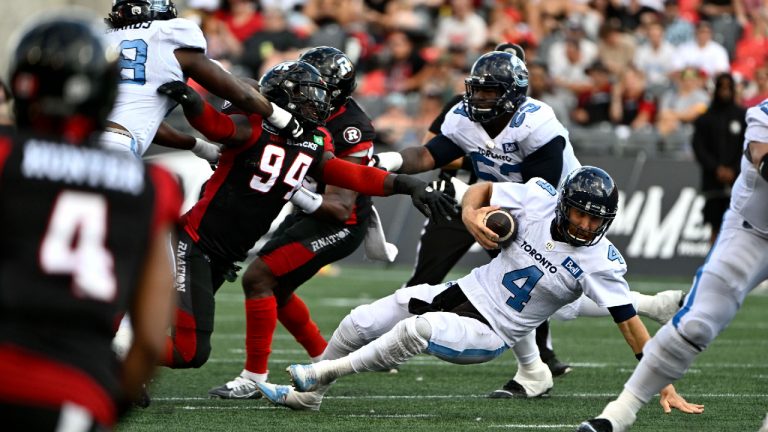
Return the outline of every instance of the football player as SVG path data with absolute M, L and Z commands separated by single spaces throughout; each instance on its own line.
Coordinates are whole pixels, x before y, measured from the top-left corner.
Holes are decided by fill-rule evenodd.
M 54 11 L 24 29 L 11 56 L 9 85 L 14 94 L 18 134 L 0 136 L 0 205 L 3 221 L 0 227 L 5 252 L 0 259 L 0 416 L 4 430 L 109 430 L 140 393 L 143 382 L 149 379 L 162 352 L 173 300 L 171 264 L 164 245 L 178 217 L 183 197 L 172 175 L 164 170 L 98 147 L 98 140 L 115 99 L 119 77 L 117 52 L 107 49 L 103 25 L 96 17 L 88 21 L 82 12 Z M 134 341 L 123 360 L 116 359 L 110 345 L 116 319 L 128 309 L 134 325 Z
M 373 155 L 377 165 L 390 171 L 409 173 L 423 172 L 443 166 L 465 155 L 469 157 L 474 174 L 481 180 L 493 182 L 500 181 L 524 182 L 534 177 L 542 177 L 551 184 L 558 184 L 560 179 L 579 166 L 565 128 L 556 118 L 551 106 L 527 96 L 528 73 L 524 62 L 513 53 L 494 51 L 481 56 L 474 64 L 467 79 L 465 96 L 445 116 L 438 134 L 425 145 L 407 148 L 398 153 L 390 152 Z M 677 309 L 683 291 L 669 291 L 663 295 L 649 296 L 633 293 L 633 301 L 639 313 L 652 316 L 659 320 L 668 319 Z M 583 310 L 583 315 L 608 315 L 608 311 L 587 300 L 580 300 L 559 313 L 559 317 L 573 319 Z M 456 235 L 446 241 L 447 262 L 455 263 L 471 244 L 467 235 L 463 240 Z M 533 397 L 537 395 L 521 391 L 520 385 L 513 379 L 492 393 L 491 397 Z M 567 373 L 567 365 L 558 362 L 548 348 L 544 358 L 554 373 Z M 523 351 L 534 345 L 525 343 L 512 348 L 519 362 L 534 358 L 534 353 Z M 421 269 L 423 278 L 432 277 L 451 268 L 443 263 L 434 263 L 433 275 L 427 275 L 424 266 L 417 264 L 417 271 Z M 461 185 L 453 180 L 460 201 Z M 541 345 L 545 346 L 547 332 L 543 332 Z M 432 222 L 433 229 L 442 224 Z M 408 284 L 420 282 L 412 279 Z
M 744 152 L 741 162 L 741 171 L 733 187 L 729 209 L 726 213 L 716 241 L 704 264 L 696 273 L 692 287 L 681 310 L 659 330 L 644 351 L 644 356 L 627 382 L 618 398 L 607 405 L 600 415 L 581 424 L 577 430 L 584 432 L 625 432 L 634 424 L 637 412 L 662 388 L 682 377 L 696 358 L 731 322 L 749 292 L 768 277 L 768 210 L 765 204 L 768 197 L 768 99 L 747 111 Z M 702 413 L 703 405 L 696 405 L 685 412 Z M 665 411 L 671 410 L 662 400 Z
M 272 125 L 295 137 L 301 135 L 301 127 L 288 112 L 270 103 L 251 87 L 227 72 L 218 64 L 206 57 L 206 41 L 200 28 L 190 20 L 179 18 L 172 0 L 114 0 L 111 12 L 105 20 L 110 27 L 107 33 L 108 41 L 119 49 L 120 82 L 118 95 L 113 112 L 109 115 L 107 128 L 102 140 L 105 147 L 142 156 L 153 140 L 162 145 L 187 149 L 210 162 L 217 162 L 219 147 L 201 139 L 182 134 L 162 122 L 166 115 L 176 106 L 176 102 L 156 91 L 159 86 L 170 81 L 192 78 L 210 92 L 229 101 L 245 112 L 261 114 L 270 119 Z
M 455 202 L 416 178 L 405 175 L 392 175 L 378 169 L 349 162 L 333 157 L 334 146 L 329 132 L 323 128 L 330 109 L 330 98 L 327 86 L 316 68 L 302 61 L 280 63 L 269 70 L 259 81 L 260 92 L 273 103 L 287 110 L 304 124 L 315 126 L 300 139 L 285 138 L 263 115 L 228 115 L 218 112 L 183 82 L 171 82 L 157 89 L 182 104 L 185 115 L 191 124 L 211 140 L 225 145 L 218 166 L 205 187 L 201 199 L 182 217 L 183 227 L 176 250 L 177 262 L 177 290 L 181 295 L 176 321 L 165 362 L 170 368 L 199 367 L 206 362 L 210 352 L 210 336 L 213 329 L 214 295 L 225 279 L 235 281 L 234 263 L 244 260 L 256 241 L 267 232 L 272 221 L 301 185 L 305 175 L 309 174 L 319 181 L 371 195 L 410 194 L 415 205 L 428 216 L 448 217 L 455 212 Z M 296 248 L 286 258 L 299 261 L 308 258 L 311 249 Z M 253 289 L 250 275 L 242 279 L 246 293 Z M 275 310 L 274 303 L 246 303 L 246 308 L 253 304 Z
M 347 189 L 305 181 L 313 190 L 303 186 L 290 199 L 299 210 L 286 217 L 244 272 L 242 282 L 245 295 L 246 327 L 246 354 L 245 367 L 237 377 L 221 386 L 211 389 L 208 395 L 226 399 L 244 399 L 261 397 L 255 383 L 268 381 L 268 362 L 273 334 L 278 320 L 305 349 L 311 358 L 318 359 L 328 344 L 310 316 L 308 307 L 294 291 L 313 276 L 324 266 L 348 256 L 363 242 L 371 220 L 372 204 L 370 198 Z M 351 96 L 356 84 L 354 64 L 344 53 L 336 48 L 321 46 L 306 51 L 299 59 L 316 67 L 327 83 L 331 97 L 331 112 L 325 123 L 333 138 L 336 157 L 365 166 L 370 161 L 375 133 L 371 120 Z
M 399 289 L 393 294 L 368 305 L 359 306 L 344 318 L 334 333 L 320 362 L 310 365 L 290 365 L 288 371 L 295 387 L 259 384 L 261 392 L 270 402 L 296 409 L 319 409 L 323 396 L 335 379 L 354 373 L 391 368 L 405 362 L 417 354 L 426 353 L 452 363 L 473 364 L 490 361 L 517 344 L 534 344 L 527 335 L 560 308 L 584 294 L 608 309 L 633 353 L 638 357 L 650 336 L 635 311 L 624 276 L 626 266 L 613 245 L 604 236 L 618 210 L 618 189 L 610 176 L 598 167 L 580 167 L 568 175 L 559 190 L 541 178 L 534 178 L 525 183 L 479 183 L 470 187 L 462 201 L 462 219 L 473 237 L 485 248 L 494 247 L 500 236 L 483 225 L 483 219 L 488 212 L 502 207 L 510 210 L 515 220 L 515 240 L 488 264 L 455 281 L 437 285 L 420 285 Z M 515 381 L 529 392 L 547 391 L 541 381 L 553 382 L 550 373 L 537 354 L 532 360 L 519 363 Z M 662 399 L 684 403 L 670 385 L 662 391 Z

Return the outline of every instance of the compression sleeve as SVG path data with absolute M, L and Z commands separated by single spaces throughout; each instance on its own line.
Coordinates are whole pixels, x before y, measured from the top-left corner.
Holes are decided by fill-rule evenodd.
M 425 145 L 435 161 L 435 168 L 440 168 L 465 155 L 465 151 L 444 135 L 438 134 L 427 142 Z
M 558 185 L 563 167 L 563 151 L 566 144 L 563 136 L 557 136 L 525 158 L 521 164 L 521 173 L 524 183 L 534 177 L 540 177 L 544 179 L 552 185 Z
M 615 323 L 620 323 L 625 321 L 631 318 L 637 314 L 632 304 L 620 305 L 622 306 L 609 307 L 608 309 Z
M 190 124 L 207 138 L 212 141 L 219 141 L 230 138 L 234 135 L 236 128 L 235 124 L 230 117 L 217 111 L 208 103 L 203 100 L 203 111 L 201 115 L 193 118 L 188 118 Z
M 387 196 L 384 190 L 384 181 L 389 174 L 388 172 L 377 168 L 369 167 L 353 163 L 335 157 L 326 161 L 323 167 L 322 176 L 322 180 L 324 183 L 355 191 L 364 195 L 375 196 Z

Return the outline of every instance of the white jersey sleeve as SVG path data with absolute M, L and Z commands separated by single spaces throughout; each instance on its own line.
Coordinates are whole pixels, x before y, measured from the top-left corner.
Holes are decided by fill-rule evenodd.
M 490 205 L 510 209 L 517 219 L 521 218 L 530 221 L 539 220 L 550 217 L 553 207 L 552 197 L 557 196 L 556 188 L 541 178 L 533 178 L 524 184 L 505 182 L 492 184 L 492 193 L 490 201 Z
M 731 209 L 742 216 L 752 227 L 763 234 L 768 236 L 768 208 L 766 204 L 768 200 L 768 182 L 762 178 L 752 163 L 748 161 L 745 156 L 741 159 L 741 171 L 732 189 Z M 768 98 L 760 104 L 749 109 L 746 116 L 747 128 L 745 132 L 744 149 L 752 141 L 757 142 L 768 143 Z
M 161 27 L 161 31 L 166 35 L 166 40 L 169 45 L 173 46 L 177 49 L 197 49 L 205 52 L 207 49 L 207 42 L 199 26 L 190 20 L 177 18 L 167 21 L 168 25 Z

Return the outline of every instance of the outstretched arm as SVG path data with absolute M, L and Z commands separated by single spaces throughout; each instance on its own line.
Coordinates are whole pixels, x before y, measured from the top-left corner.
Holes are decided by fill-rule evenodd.
M 206 160 L 212 164 L 217 162 L 220 154 L 220 148 L 216 145 L 190 135 L 180 132 L 165 122 L 162 122 L 154 138 L 153 143 L 166 147 L 184 150 L 190 150 L 199 157 Z

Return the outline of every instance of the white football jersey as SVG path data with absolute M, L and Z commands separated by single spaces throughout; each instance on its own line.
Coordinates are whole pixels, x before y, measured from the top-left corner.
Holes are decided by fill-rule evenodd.
M 523 181 L 519 165 L 528 156 L 558 136 L 564 136 L 566 143 L 563 153 L 563 166 L 561 178 L 565 178 L 568 173 L 581 166 L 574 153 L 567 130 L 556 117 L 551 107 L 544 102 L 528 97 L 512 117 L 508 126 L 496 138 L 491 138 L 480 123 L 472 122 L 466 114 L 463 102 L 460 102 L 449 111 L 441 127 L 441 133 L 462 149 L 472 160 L 474 171 L 480 179 L 488 181 L 507 181 L 519 183 Z
M 557 189 L 541 178 L 532 178 L 526 184 L 494 183 L 490 204 L 510 209 L 518 224 L 519 229 L 517 239 L 488 264 L 474 269 L 471 273 L 457 281 L 469 300 L 488 321 L 495 332 L 511 346 L 566 304 L 573 302 L 583 293 L 602 307 L 609 307 L 632 304 L 627 283 L 624 278 L 626 264 L 615 246 L 606 237 L 590 247 L 578 247 L 552 239 L 551 227 L 558 199 Z
M 156 91 L 159 86 L 170 81 L 185 81 L 181 67 L 174 54 L 175 50 L 182 48 L 206 50 L 206 41 L 200 28 L 194 23 L 186 19 L 177 18 L 169 20 L 156 20 L 108 30 L 107 37 L 111 44 L 118 47 L 120 53 L 119 64 L 121 79 L 119 83 L 117 100 L 108 120 L 121 125 L 131 133 L 136 142 L 135 152 L 140 156 L 146 151 L 164 118 L 175 107 L 176 102 Z
M 732 196 L 730 205 L 731 209 L 739 214 L 757 230 L 762 233 L 768 235 L 768 196 L 768 183 L 759 174 L 753 164 L 742 156 L 741 165 L 741 172 L 736 180 L 732 190 Z M 752 141 L 768 143 L 768 98 L 761 103 L 749 109 L 746 116 L 747 126 L 745 133 L 744 149 L 746 150 L 748 143 Z

